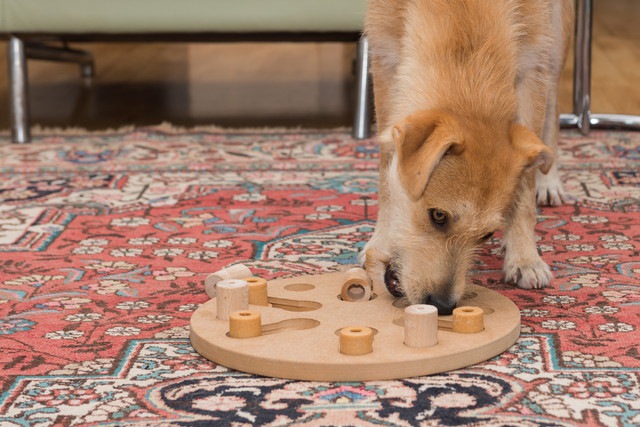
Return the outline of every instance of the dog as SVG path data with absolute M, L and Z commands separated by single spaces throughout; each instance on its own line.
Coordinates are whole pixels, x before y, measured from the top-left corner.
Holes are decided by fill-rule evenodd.
M 552 279 L 551 270 L 538 253 L 535 240 L 536 205 L 560 205 L 566 198 L 555 161 L 559 128 L 557 97 L 558 82 L 567 53 L 574 24 L 574 0 L 370 0 L 365 25 L 365 34 L 369 40 L 380 157 L 379 213 L 374 233 L 361 254 L 374 283 L 384 283 L 392 294 L 405 297 L 412 304 L 426 303 L 436 306 L 440 314 L 450 314 L 462 296 L 474 256 L 496 230 L 503 230 L 504 270 L 505 280 L 526 289 L 547 287 Z

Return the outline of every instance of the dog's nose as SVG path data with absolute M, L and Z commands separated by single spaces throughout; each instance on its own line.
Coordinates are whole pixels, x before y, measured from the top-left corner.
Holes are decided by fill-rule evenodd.
M 397 273 L 390 264 L 386 269 L 384 277 L 384 281 L 387 288 L 391 295 L 395 297 L 400 297 L 404 295 L 402 288 L 401 288 Z
M 452 311 L 456 308 L 456 304 L 454 302 L 453 304 L 448 301 L 444 302 L 435 296 L 429 294 L 424 300 L 424 304 L 432 305 L 436 307 L 439 315 L 448 315 L 452 314 Z

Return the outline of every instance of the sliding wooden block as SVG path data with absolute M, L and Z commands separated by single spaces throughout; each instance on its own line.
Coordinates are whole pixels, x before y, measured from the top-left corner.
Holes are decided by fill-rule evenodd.
M 370 301 L 372 294 L 372 284 L 368 274 L 363 268 L 355 267 L 348 270 L 344 273 L 344 280 L 341 292 L 341 296 L 343 300 L 352 302 L 359 301 Z
M 229 336 L 233 338 L 251 338 L 259 336 L 262 334 L 261 316 L 259 311 L 255 310 L 239 310 L 241 311 L 236 311 L 230 314 L 229 321 Z
M 253 274 L 248 267 L 243 264 L 237 264 L 225 268 L 211 274 L 205 279 L 205 291 L 210 298 L 214 298 L 216 295 L 216 287 L 217 283 L 223 280 L 234 279 L 243 279 L 247 277 L 253 276 Z
M 404 313 L 404 344 L 410 347 L 422 348 L 436 345 L 438 341 L 437 332 L 438 334 L 438 313 L 437 308 L 431 305 L 421 304 L 406 306 Z
M 453 310 L 453 317 L 452 321 L 453 331 L 459 333 L 466 333 L 468 334 L 481 332 L 484 328 L 484 313 L 482 309 L 478 307 L 466 306 L 460 307 Z
M 217 319 L 228 320 L 231 313 L 240 310 L 244 310 L 248 309 L 248 285 L 246 281 L 237 279 L 230 279 L 219 281 L 216 286 L 216 297 L 217 315 L 216 313 Z
M 265 306 L 269 306 L 268 298 L 267 281 L 260 277 L 248 277 L 243 279 L 248 283 L 249 287 L 249 304 L 256 305 Z
M 339 339 L 340 347 L 340 353 L 348 355 L 362 355 L 370 353 L 373 351 L 373 330 L 370 328 L 362 326 L 350 326 L 341 329 Z

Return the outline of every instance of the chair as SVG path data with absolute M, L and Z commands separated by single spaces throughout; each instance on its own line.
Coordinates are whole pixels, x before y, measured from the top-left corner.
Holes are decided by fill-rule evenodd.
M 366 8 L 366 0 L 268 0 L 181 0 L 28 0 L 0 0 L 0 34 L 4 33 L 8 38 L 9 88 L 11 123 L 11 136 L 14 143 L 30 142 L 29 93 L 27 66 L 28 59 L 42 59 L 80 63 L 84 78 L 93 76 L 93 58 L 88 52 L 68 48 L 66 42 L 99 41 L 316 41 L 358 42 L 356 65 L 356 106 L 353 134 L 357 139 L 368 138 L 370 129 L 370 100 L 367 41 L 360 37 Z M 53 46 L 50 41 L 63 41 L 64 47 Z
M 583 135 L 588 134 L 591 128 L 619 128 L 633 130 L 640 130 L 640 116 L 613 114 L 592 114 L 591 109 L 590 87 L 591 83 L 591 50 L 592 34 L 593 0 L 576 0 L 576 20 L 574 66 L 573 97 L 573 113 L 560 115 L 560 124 L 564 127 L 577 127 Z

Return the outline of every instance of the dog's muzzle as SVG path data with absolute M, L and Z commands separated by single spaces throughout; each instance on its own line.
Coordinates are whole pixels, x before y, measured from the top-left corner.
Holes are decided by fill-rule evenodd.
M 395 297 L 401 297 L 405 296 L 396 272 L 394 268 L 389 264 L 385 270 L 384 279 L 385 284 L 390 294 Z M 439 315 L 450 315 L 456 307 L 456 303 L 445 302 L 441 301 L 436 297 L 428 294 L 421 303 L 431 305 L 436 307 Z
M 453 311 L 456 307 L 456 304 L 444 303 L 440 301 L 434 297 L 429 294 L 424 300 L 424 304 L 432 305 L 436 307 L 438 311 L 438 315 L 451 315 Z

